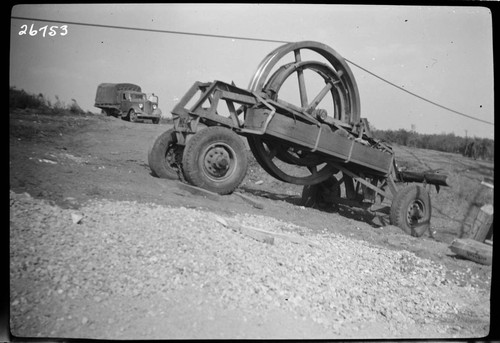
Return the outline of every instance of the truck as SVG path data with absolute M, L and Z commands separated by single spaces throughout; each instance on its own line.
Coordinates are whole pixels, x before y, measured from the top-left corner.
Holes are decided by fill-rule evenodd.
M 153 94 L 148 95 L 143 93 L 140 86 L 130 83 L 102 83 L 98 85 L 96 95 L 94 106 L 101 109 L 106 115 L 111 116 L 120 117 L 125 120 L 133 122 L 146 119 L 151 120 L 153 124 L 158 124 L 161 116 L 161 111 L 158 107 L 158 97 Z

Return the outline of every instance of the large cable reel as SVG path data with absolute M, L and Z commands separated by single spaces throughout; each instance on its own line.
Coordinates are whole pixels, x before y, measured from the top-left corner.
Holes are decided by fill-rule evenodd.
M 331 116 L 338 122 L 351 126 L 357 124 L 360 118 L 360 105 L 358 89 L 352 72 L 343 58 L 335 51 L 327 45 L 312 41 L 292 42 L 279 47 L 267 55 L 260 63 L 249 85 L 249 90 L 258 94 L 264 94 L 269 98 L 278 102 L 284 84 L 290 85 L 292 75 L 296 75 L 300 105 L 293 105 L 287 102 L 281 101 L 299 112 L 312 117 L 319 110 L 318 105 L 330 101 Z M 281 181 L 301 185 L 313 185 L 324 181 L 337 172 L 336 168 L 331 165 L 320 155 L 303 148 L 263 136 L 255 135 L 249 135 L 247 139 L 251 150 L 257 161 L 269 174 Z M 319 90 L 312 90 L 314 97 L 310 97 L 311 90 L 306 80 L 309 75 L 324 81 L 324 86 Z M 302 61 L 302 51 L 311 51 L 320 55 L 328 62 L 326 63 L 313 60 Z M 295 62 L 285 64 L 280 67 L 274 68 L 292 53 Z M 291 167 L 300 169 L 298 173 L 290 173 Z

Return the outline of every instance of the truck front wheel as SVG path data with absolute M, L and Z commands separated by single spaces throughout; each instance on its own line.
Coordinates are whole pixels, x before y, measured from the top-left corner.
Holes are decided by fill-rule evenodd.
M 128 116 L 127 116 L 129 121 L 132 122 L 136 122 L 138 118 L 137 115 L 137 114 L 134 109 L 131 109 L 128 114 Z

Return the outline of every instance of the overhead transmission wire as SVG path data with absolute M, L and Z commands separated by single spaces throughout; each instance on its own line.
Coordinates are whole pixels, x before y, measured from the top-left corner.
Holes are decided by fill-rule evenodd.
M 269 39 L 255 38 L 212 34 L 194 33 L 179 31 L 154 29 L 136 28 L 126 26 L 122 26 L 98 24 L 94 24 L 78 22 L 54 20 L 12 16 L 11 19 L 27 20 L 69 24 L 74 25 L 106 28 L 130 30 L 147 32 L 164 33 L 195 36 L 230 39 L 276 43 L 294 43 L 289 41 Z M 442 105 L 419 95 L 393 83 L 346 58 L 344 60 L 367 73 L 384 82 L 396 88 L 420 99 L 431 104 L 456 114 L 474 120 L 488 124 L 494 125 L 494 123 L 471 116 Z

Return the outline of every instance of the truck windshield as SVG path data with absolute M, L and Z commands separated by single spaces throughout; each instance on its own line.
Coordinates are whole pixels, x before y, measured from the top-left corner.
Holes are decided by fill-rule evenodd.
M 131 95 L 131 99 L 134 100 L 146 100 L 145 98 L 145 94 L 136 94 L 132 93 Z

